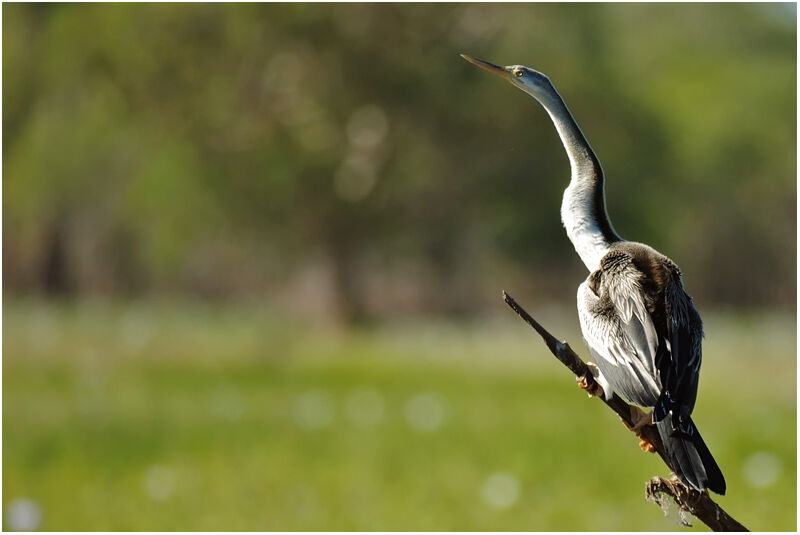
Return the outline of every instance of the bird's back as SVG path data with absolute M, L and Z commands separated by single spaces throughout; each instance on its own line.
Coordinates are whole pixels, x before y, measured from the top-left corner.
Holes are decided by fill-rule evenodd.
M 695 401 L 701 351 L 702 323 L 689 295 L 683 289 L 681 272 L 675 263 L 649 246 L 640 243 L 621 241 L 612 244 L 596 271 L 591 274 L 579 292 L 579 306 L 585 338 L 595 356 L 611 356 L 599 359 L 598 364 L 612 388 L 631 401 L 644 406 L 654 406 L 665 391 L 683 409 L 677 412 L 691 413 Z

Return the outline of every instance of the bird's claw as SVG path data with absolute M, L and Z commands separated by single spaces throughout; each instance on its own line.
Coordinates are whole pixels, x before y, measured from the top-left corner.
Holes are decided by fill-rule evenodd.
M 639 445 L 639 446 L 642 450 L 643 451 L 647 453 L 654 453 L 656 450 L 654 445 L 645 439 L 640 437 L 641 439 Z
M 588 397 L 602 397 L 604 393 L 603 389 L 595 378 L 597 367 L 591 362 L 587 364 L 588 372 L 575 378 L 579 387 L 587 392 Z
M 644 437 L 642 433 L 643 428 L 653 424 L 652 417 L 652 410 L 646 413 L 638 407 L 631 405 L 630 410 L 631 422 L 633 422 L 633 426 L 629 425 L 624 419 L 623 421 L 628 429 L 634 432 L 640 439 L 639 447 L 645 452 L 652 453 L 656 451 L 655 446 Z

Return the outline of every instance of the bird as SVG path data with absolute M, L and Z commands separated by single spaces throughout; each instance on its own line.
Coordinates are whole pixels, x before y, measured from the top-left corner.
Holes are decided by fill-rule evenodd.
M 656 425 L 672 470 L 683 484 L 698 491 L 709 490 L 722 495 L 726 490 L 725 479 L 691 417 L 696 401 L 702 356 L 703 323 L 691 297 L 684 289 L 682 273 L 674 262 L 648 245 L 621 238 L 610 222 L 606 207 L 603 170 L 597 157 L 559 93 L 546 75 L 523 65 L 500 66 L 462 54 L 465 60 L 504 79 L 539 102 L 552 119 L 570 162 L 571 178 L 562 198 L 561 217 L 567 235 L 590 274 L 578 287 L 577 306 L 582 334 L 595 363 L 589 363 L 594 382 L 579 377 L 579 384 L 592 395 L 602 395 L 608 400 L 616 393 L 635 405 L 651 409 L 632 427 L 640 437 L 643 426 Z M 649 445 L 643 440 L 643 450 Z

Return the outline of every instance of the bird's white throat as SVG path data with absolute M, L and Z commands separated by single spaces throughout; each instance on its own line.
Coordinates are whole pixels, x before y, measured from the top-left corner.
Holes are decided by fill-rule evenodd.
M 589 191 L 586 184 L 582 184 L 574 179 L 564 192 L 561 209 L 561 218 L 567 234 L 580 258 L 590 272 L 595 271 L 599 266 L 600 260 L 609 251 L 610 243 L 606 235 L 603 231 L 593 208 L 594 196 L 596 192 Z

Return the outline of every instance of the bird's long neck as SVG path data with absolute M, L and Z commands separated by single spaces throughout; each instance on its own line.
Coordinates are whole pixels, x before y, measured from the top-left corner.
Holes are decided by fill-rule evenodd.
M 603 170 L 593 151 L 558 92 L 554 88 L 544 96 L 536 96 L 553 121 L 567 153 L 571 167 L 571 181 L 564 193 L 561 210 L 562 221 L 569 237 L 581 259 L 590 271 L 596 270 L 601 259 L 613 243 L 622 240 L 613 229 L 607 214 L 605 203 Z

